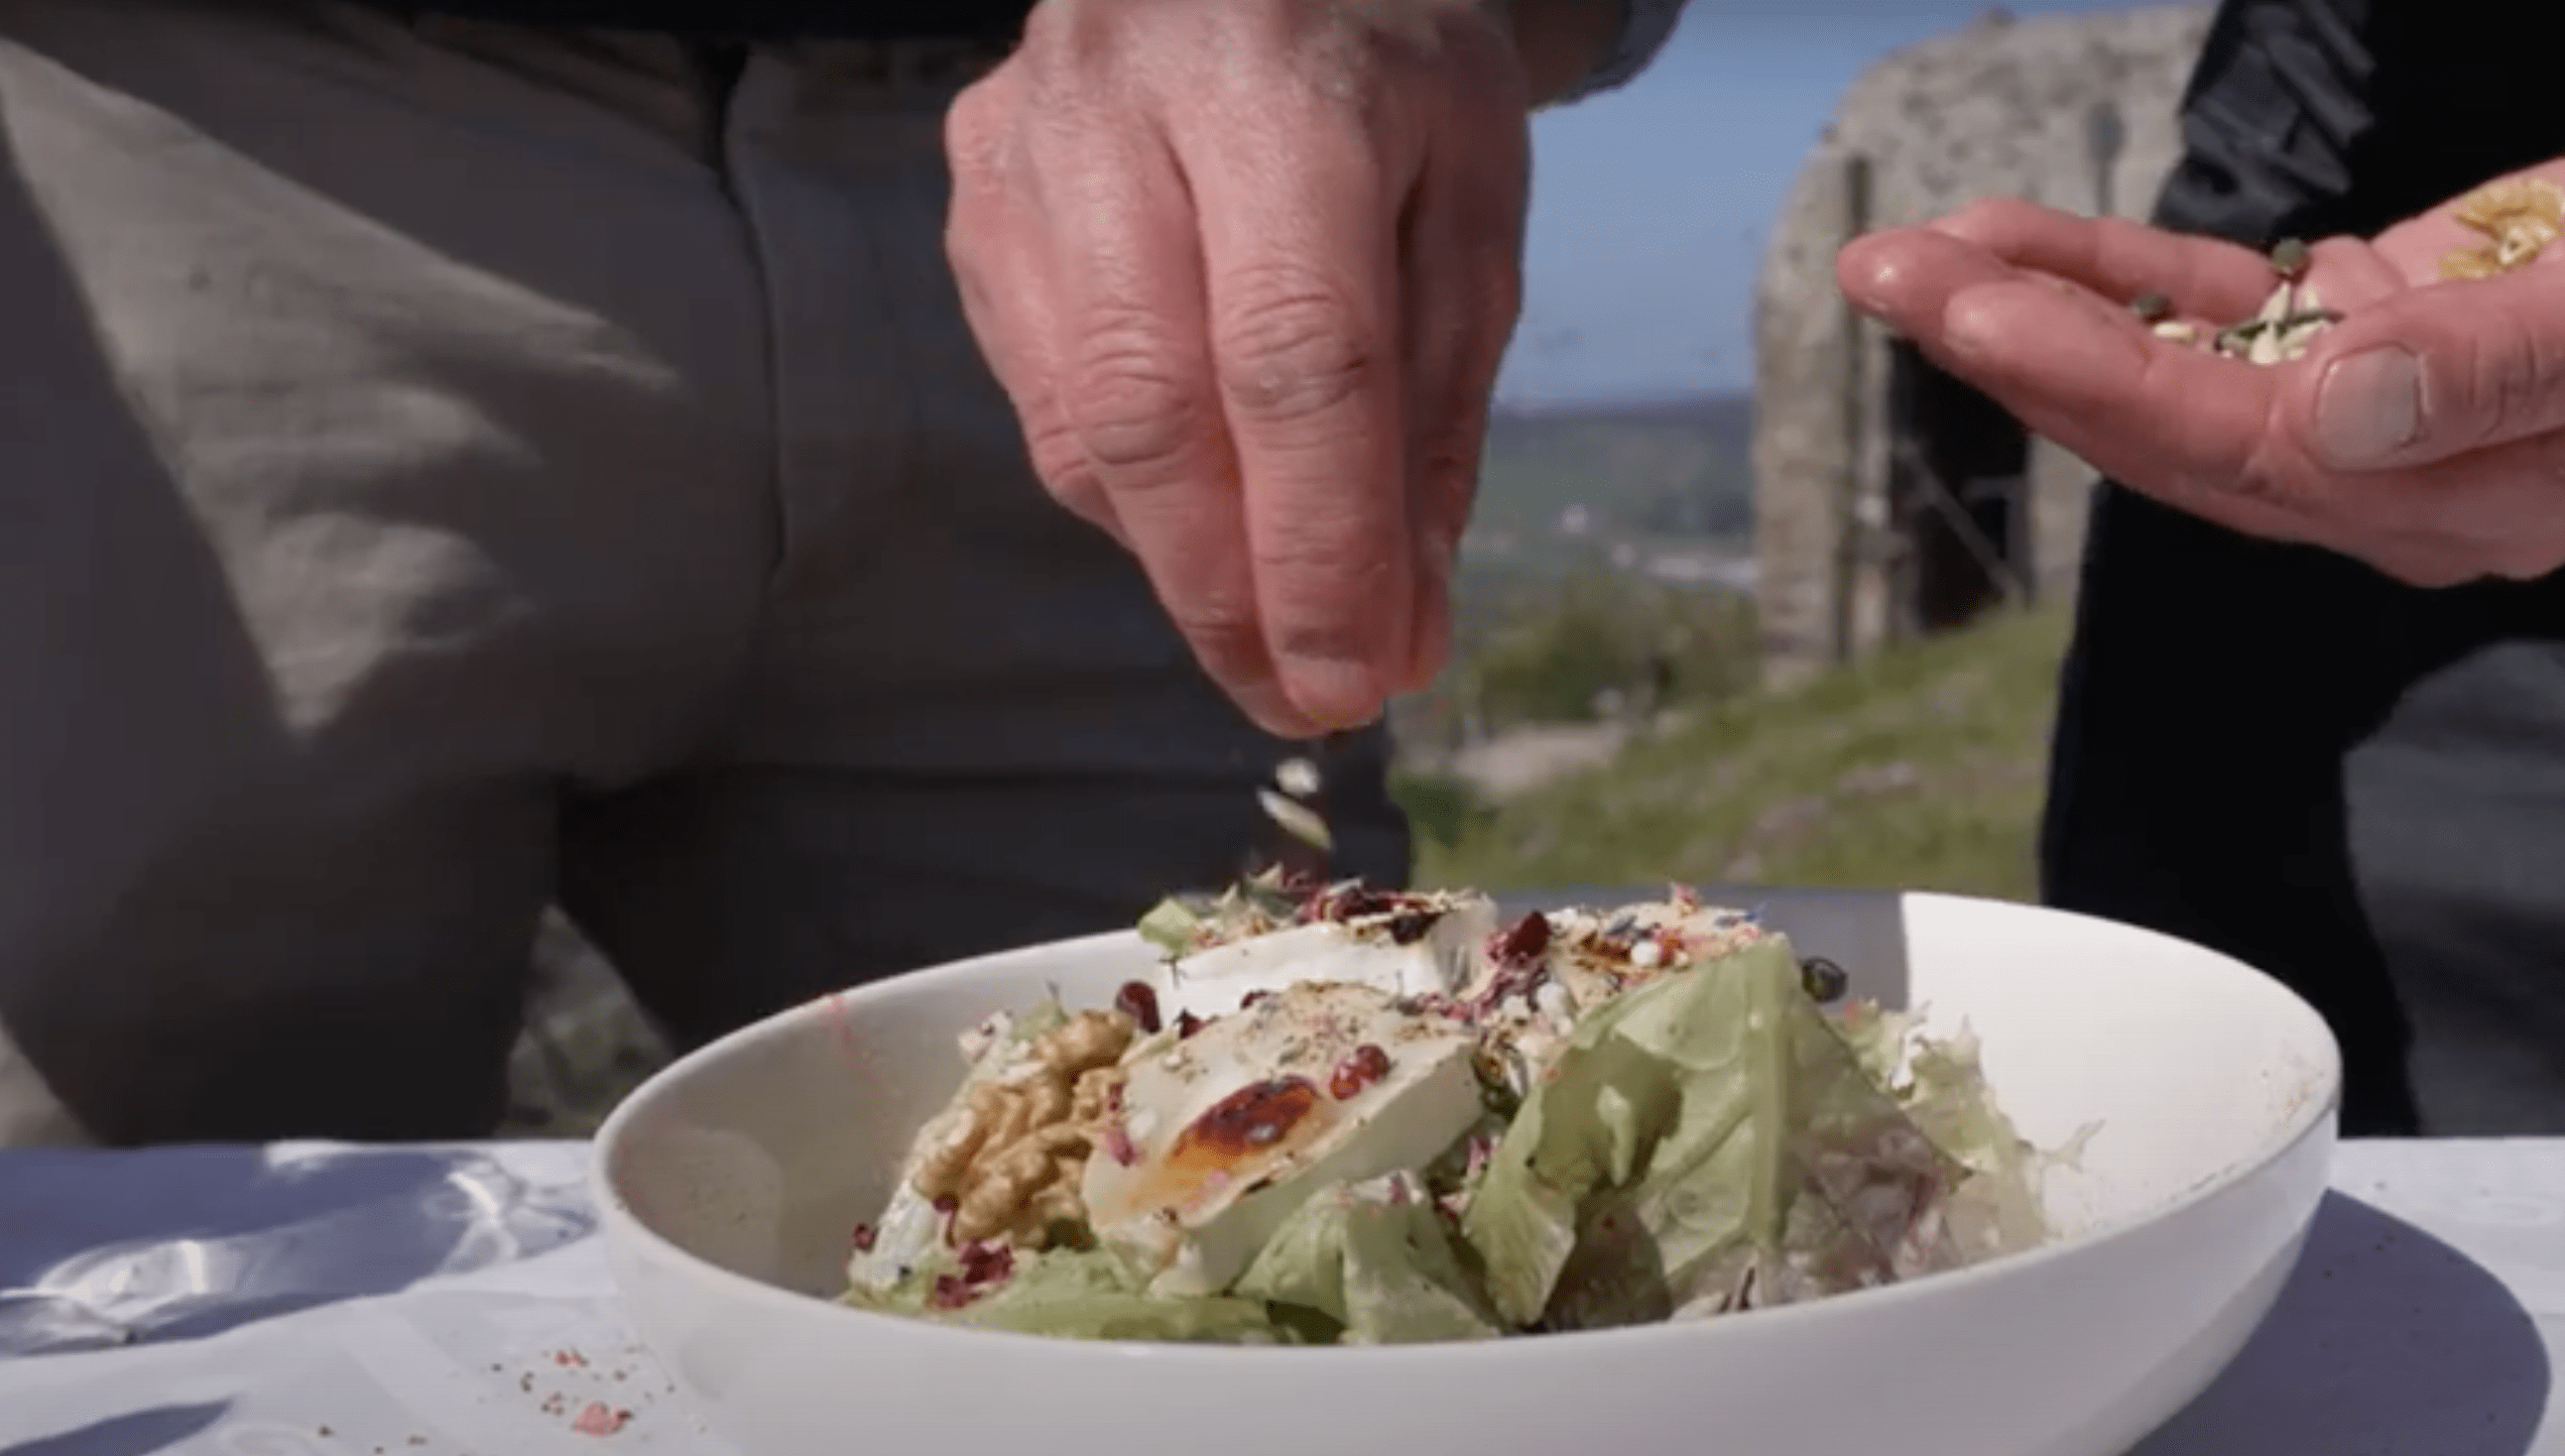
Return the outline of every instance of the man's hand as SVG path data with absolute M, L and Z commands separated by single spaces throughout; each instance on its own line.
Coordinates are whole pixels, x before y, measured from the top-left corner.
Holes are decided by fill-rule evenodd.
M 2546 575 L 2565 561 L 2565 248 L 2549 251 L 2517 271 L 2479 280 L 2443 282 L 2441 259 L 2483 242 L 2439 208 L 2368 241 L 2337 239 L 2315 244 L 2308 281 L 2343 318 L 2296 361 L 2262 367 L 2157 338 L 2129 307 L 2143 293 L 2163 294 L 2183 317 L 2220 325 L 2251 316 L 2276 282 L 2264 257 L 2226 244 L 2007 201 L 1983 203 L 1924 227 L 1882 231 L 1845 247 L 1837 276 L 1852 303 L 1914 341 L 1932 360 L 2009 408 L 2022 422 L 2131 488 L 2243 533 L 2332 548 L 2418 587 Z
M 1044 0 L 1016 56 L 957 100 L 946 126 L 955 184 L 947 240 L 973 330 L 1023 418 L 1036 469 L 1056 499 L 1134 551 L 1206 669 L 1270 732 L 1299 738 L 1371 722 L 1390 694 L 1427 683 L 1448 651 L 1447 584 L 1473 496 L 1490 394 L 1517 313 L 1527 170 L 1527 79 L 1513 43 L 1471 0 Z

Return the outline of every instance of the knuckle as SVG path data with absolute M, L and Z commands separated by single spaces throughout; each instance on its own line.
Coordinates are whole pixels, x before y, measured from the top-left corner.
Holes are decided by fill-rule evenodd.
M 1253 607 L 1243 602 L 1215 599 L 1207 601 L 1168 604 L 1169 618 L 1194 651 L 1198 663 L 1215 681 L 1230 685 L 1253 684 L 1272 675 L 1261 623 Z
M 2525 435 L 2539 430 L 2556 410 L 2556 390 L 2565 383 L 2565 351 L 2546 329 L 2519 310 L 2497 312 L 2485 329 L 2463 335 L 2466 364 L 2463 373 L 2474 407 L 2466 411 L 2470 433 L 2465 443 L 2478 445 Z
M 1216 342 L 1222 391 L 1241 411 L 1265 420 L 1285 421 L 1326 414 L 1365 391 L 1382 364 L 1377 341 L 1340 290 L 1311 274 L 1294 270 L 1277 270 L 1242 282 L 1239 300 L 1219 322 Z
M 942 123 L 942 138 L 950 167 L 966 187 L 971 181 L 995 174 L 1005 132 L 998 108 L 999 82 L 994 76 L 974 83 L 957 94 L 947 109 Z
M 1045 491 L 1060 506 L 1082 518 L 1102 525 L 1113 517 L 1109 499 L 1076 432 L 1048 407 L 1037 411 L 1037 422 L 1027 425 L 1026 436 L 1030 463 Z
M 1374 543 L 1365 542 L 1351 552 L 1339 538 L 1320 539 L 1315 534 L 1258 544 L 1254 556 L 1257 579 L 1268 586 L 1274 609 L 1273 638 L 1277 651 L 1293 658 L 1356 661 L 1370 661 L 1387 631 L 1393 604 L 1403 604 L 1396 561 Z
M 1183 355 L 1161 322 L 1142 314 L 1128 312 L 1088 323 L 1070 372 L 1071 407 L 1089 455 L 1105 469 L 1141 469 L 1178 460 L 1208 423 L 1199 390 L 1181 362 Z

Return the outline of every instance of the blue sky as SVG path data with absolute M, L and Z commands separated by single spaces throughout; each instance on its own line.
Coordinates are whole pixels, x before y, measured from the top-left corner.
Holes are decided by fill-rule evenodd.
M 1749 381 L 1751 293 L 1770 221 L 1843 91 L 1869 64 L 1896 47 L 1966 25 L 1987 7 L 1948 0 L 1694 0 L 1683 25 L 1653 69 L 1626 89 L 1542 116 L 1537 121 L 1523 318 L 1499 390 L 1503 400 L 1528 403 L 1661 396 L 1746 387 Z M 2095 0 L 2014 0 L 2016 15 L 2124 9 Z

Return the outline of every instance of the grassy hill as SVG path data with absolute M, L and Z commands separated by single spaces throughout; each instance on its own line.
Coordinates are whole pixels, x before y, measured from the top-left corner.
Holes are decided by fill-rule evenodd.
M 2068 622 L 2063 607 L 1996 617 L 1961 633 L 1891 650 L 1788 691 L 1749 693 L 1630 746 L 1608 765 L 1547 785 L 1495 810 L 1468 807 L 1450 783 L 1412 779 L 1402 790 L 1419 822 L 1422 883 L 1508 888 L 1545 885 L 1723 881 L 1925 888 L 2016 898 L 2034 894 L 2033 849 L 2055 676 Z

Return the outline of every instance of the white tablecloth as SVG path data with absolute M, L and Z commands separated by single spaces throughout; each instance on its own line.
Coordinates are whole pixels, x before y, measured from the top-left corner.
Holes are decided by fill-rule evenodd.
M 314 1145 L 112 1153 L 0 1152 L 0 1456 L 596 1456 L 663 1452 L 726 1456 L 620 1322 L 583 1188 L 583 1146 L 532 1143 L 362 1149 Z M 2551 1416 L 2553 1366 L 2565 1346 L 2565 1142 L 2348 1143 L 2304 1261 L 2271 1321 L 2217 1386 L 2140 1449 L 2148 1456 L 2565 1456 L 2565 1416 Z

